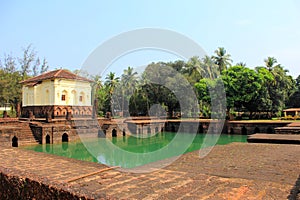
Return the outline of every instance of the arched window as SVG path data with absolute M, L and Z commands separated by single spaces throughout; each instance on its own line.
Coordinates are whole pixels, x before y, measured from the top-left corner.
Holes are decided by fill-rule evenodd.
M 73 102 L 73 105 L 77 105 L 78 103 L 77 94 L 75 90 L 73 90 L 71 91 L 72 95 L 72 101 L 70 102 Z
M 62 91 L 61 100 L 62 102 L 66 102 L 66 104 L 68 104 L 68 100 L 67 102 L 68 98 L 68 92 L 65 90 Z
M 85 103 L 85 96 L 84 92 L 80 92 L 79 98 L 79 102 L 83 104 Z

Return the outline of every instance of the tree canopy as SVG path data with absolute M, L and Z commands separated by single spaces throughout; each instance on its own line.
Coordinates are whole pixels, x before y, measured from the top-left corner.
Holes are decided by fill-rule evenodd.
M 219 47 L 212 56 L 205 55 L 202 59 L 195 55 L 186 61 L 180 60 L 165 63 L 163 62 L 150 63 L 142 74 L 137 74 L 133 67 L 128 66 L 120 77 L 116 76 L 116 72 L 111 72 L 102 78 L 98 75 L 91 76 L 87 74 L 84 75 L 93 80 L 92 87 L 92 96 L 98 100 L 98 114 L 102 115 L 107 112 L 111 112 L 117 115 L 127 116 L 146 115 L 167 115 L 173 118 L 177 113 L 186 117 L 193 116 L 207 117 L 208 119 L 212 114 L 212 100 L 226 98 L 226 106 L 227 113 L 238 115 L 238 113 L 248 113 L 248 118 L 258 118 L 262 117 L 269 118 L 276 116 L 281 116 L 282 109 L 293 107 L 300 107 L 300 74 L 295 80 L 289 75 L 288 70 L 273 57 L 268 57 L 263 60 L 264 65 L 248 67 L 245 62 L 239 62 L 235 65 L 232 65 L 231 55 L 226 52 L 225 48 Z M 31 44 L 22 50 L 23 54 L 19 57 L 15 57 L 10 54 L 4 54 L 4 58 L 0 60 L 0 104 L 8 103 L 15 108 L 17 102 L 21 102 L 21 86 L 19 82 L 27 78 L 38 75 L 48 70 L 48 65 L 46 59 L 40 59 Z M 223 96 L 218 92 L 218 88 L 224 88 L 226 94 Z M 84 73 L 79 70 L 75 70 L 74 73 Z M 154 106 L 160 109 L 153 111 Z M 191 97 L 195 94 L 196 100 Z M 182 105 L 181 101 L 188 102 Z M 190 87 L 193 94 L 189 93 Z

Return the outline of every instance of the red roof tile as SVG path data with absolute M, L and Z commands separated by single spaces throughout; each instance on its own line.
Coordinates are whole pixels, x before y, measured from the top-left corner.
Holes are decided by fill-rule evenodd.
M 59 78 L 72 80 L 76 80 L 89 82 L 93 82 L 93 81 L 83 77 L 77 75 L 67 70 L 63 69 L 59 69 L 57 70 L 46 72 L 38 76 L 30 78 L 26 80 L 20 82 L 20 83 L 25 84 L 34 83 L 32 82 L 37 82 L 50 79 Z

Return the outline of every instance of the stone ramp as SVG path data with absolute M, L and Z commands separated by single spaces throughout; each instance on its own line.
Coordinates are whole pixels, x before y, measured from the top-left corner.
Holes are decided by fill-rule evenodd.
M 95 163 L 81 161 L 48 154 L 35 152 L 16 148 L 0 147 L 0 173 L 7 174 L 24 179 L 36 180 L 42 186 L 43 184 L 43 189 L 29 193 L 30 198 L 36 198 L 38 193 L 47 191 L 44 187 L 48 185 L 50 189 L 60 191 L 65 191 L 72 195 L 72 199 L 125 199 L 287 199 L 291 192 L 300 173 L 300 145 L 257 144 L 233 143 L 233 144 L 222 146 L 215 146 L 209 154 L 200 160 L 198 151 L 188 153 L 184 155 L 167 167 L 147 173 L 132 173 L 111 169 L 104 165 Z M 49 196 L 44 199 L 57 199 L 56 196 Z M 151 167 L 151 164 L 141 167 L 144 168 Z M 73 181 L 74 177 L 83 177 Z
M 257 134 L 249 135 L 247 139 L 248 142 L 253 143 L 265 143 L 284 144 L 300 144 L 300 134 L 267 134 L 259 133 Z M 299 129 L 300 131 L 300 126 Z

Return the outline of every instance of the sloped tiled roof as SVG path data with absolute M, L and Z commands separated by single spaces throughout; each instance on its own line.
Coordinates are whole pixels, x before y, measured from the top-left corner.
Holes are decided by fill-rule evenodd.
M 57 70 L 46 72 L 38 76 L 30 78 L 26 80 L 20 82 L 20 83 L 25 84 L 36 85 L 34 84 L 40 81 L 51 79 L 59 78 L 73 80 L 84 81 L 89 82 L 93 82 L 93 81 L 83 77 L 77 75 L 67 70 L 63 69 L 59 69 Z

